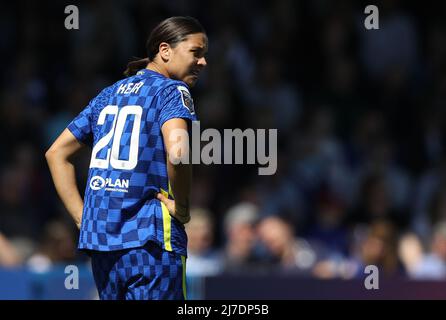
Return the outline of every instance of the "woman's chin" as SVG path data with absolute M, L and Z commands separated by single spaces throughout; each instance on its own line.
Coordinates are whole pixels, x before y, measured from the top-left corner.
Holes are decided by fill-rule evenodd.
M 193 87 L 197 81 L 198 80 L 198 76 L 197 76 L 193 75 L 195 76 L 190 76 L 186 78 L 184 82 L 190 87 Z

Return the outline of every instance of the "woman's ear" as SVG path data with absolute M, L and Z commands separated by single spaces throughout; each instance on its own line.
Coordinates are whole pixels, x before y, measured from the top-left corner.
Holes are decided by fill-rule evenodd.
M 165 42 L 161 42 L 159 46 L 159 54 L 162 59 L 164 62 L 168 62 L 170 58 L 171 52 L 171 48 L 169 44 Z

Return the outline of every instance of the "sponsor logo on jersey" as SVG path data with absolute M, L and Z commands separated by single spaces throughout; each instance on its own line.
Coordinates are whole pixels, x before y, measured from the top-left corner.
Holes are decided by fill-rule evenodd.
M 93 190 L 97 190 L 102 189 L 105 185 L 105 181 L 102 177 L 98 176 L 94 176 L 90 181 L 90 188 Z
M 106 191 L 123 192 L 128 192 L 129 184 L 129 180 L 127 179 L 119 179 L 105 178 L 105 179 L 99 176 L 95 176 L 93 177 L 92 177 L 89 184 L 91 189 L 94 190 L 99 190 L 105 188 Z

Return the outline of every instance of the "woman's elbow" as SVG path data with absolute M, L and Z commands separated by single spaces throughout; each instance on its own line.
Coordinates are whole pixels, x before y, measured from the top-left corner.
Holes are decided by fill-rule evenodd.
M 47 161 L 48 162 L 49 162 L 54 159 L 57 158 L 59 153 L 56 147 L 53 144 L 45 153 L 45 157 Z

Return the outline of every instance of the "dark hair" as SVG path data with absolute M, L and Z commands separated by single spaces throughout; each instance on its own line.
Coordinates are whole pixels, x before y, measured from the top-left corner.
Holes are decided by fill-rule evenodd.
M 135 74 L 139 70 L 146 67 L 149 62 L 154 60 L 159 51 L 159 46 L 162 42 L 166 42 L 173 48 L 180 42 L 185 40 L 188 35 L 198 33 L 205 33 L 205 31 L 201 24 L 195 18 L 187 16 L 175 16 L 164 20 L 155 27 L 150 34 L 146 44 L 147 58 L 142 59 L 129 62 L 124 73 L 127 77 Z

